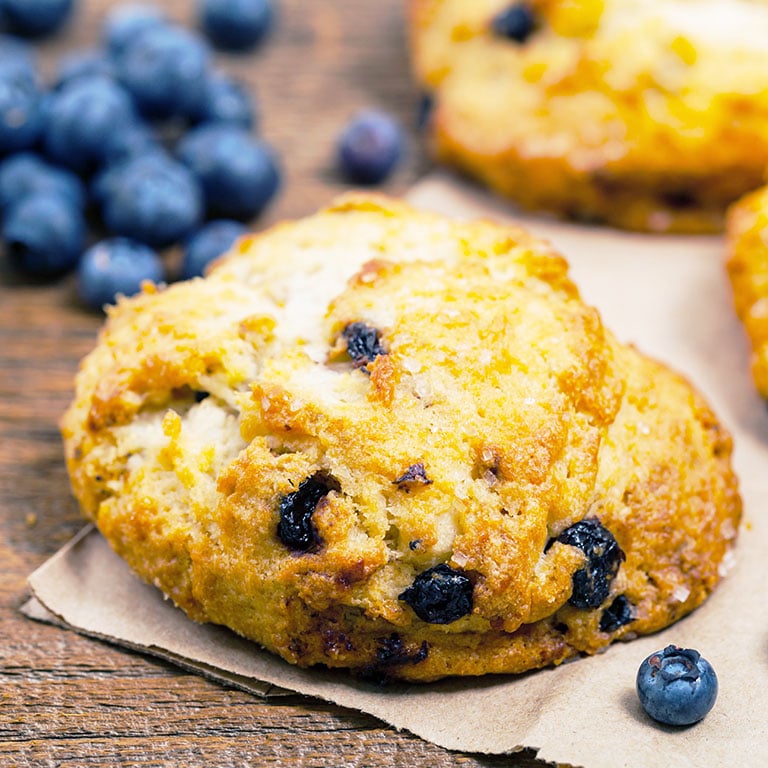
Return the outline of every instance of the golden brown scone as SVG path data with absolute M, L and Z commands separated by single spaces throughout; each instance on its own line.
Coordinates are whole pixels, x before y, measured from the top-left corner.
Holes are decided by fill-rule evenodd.
M 719 582 L 737 533 L 741 505 L 730 463 L 731 441 L 707 405 L 684 379 L 615 341 L 594 309 L 582 303 L 561 256 L 521 230 L 485 222 L 458 223 L 385 198 L 351 195 L 312 217 L 242 240 L 206 277 L 119 301 L 77 377 L 76 396 L 62 423 L 71 482 L 85 513 L 138 574 L 158 587 L 195 620 L 222 623 L 296 664 L 351 668 L 364 675 L 415 680 L 528 670 L 599 650 L 614 640 L 657 630 L 696 608 Z
M 768 159 L 768 3 L 763 0 L 496 0 L 409 0 L 410 34 L 416 78 L 435 101 L 429 128 L 430 144 L 437 159 L 457 167 L 525 207 L 635 230 L 705 233 L 722 229 L 725 206 L 760 184 Z M 494 31 L 494 19 L 515 5 L 530 11 L 533 30 L 518 41 Z
M 746 196 L 731 207 L 728 212 L 726 233 L 727 253 L 726 265 L 732 288 L 736 312 L 743 324 L 752 347 L 751 369 L 756 388 L 762 397 L 768 399 L 768 186 Z

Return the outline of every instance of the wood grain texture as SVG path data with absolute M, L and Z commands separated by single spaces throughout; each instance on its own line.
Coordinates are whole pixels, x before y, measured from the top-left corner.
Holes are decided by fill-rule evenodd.
M 369 716 L 296 696 L 266 701 L 213 684 L 171 666 L 23 618 L 17 610 L 27 595 L 25 577 L 83 526 L 68 488 L 57 422 L 70 397 L 73 376 L 80 358 L 92 347 L 102 317 L 77 305 L 72 275 L 44 285 L 15 276 L 0 259 L 0 688 L 0 765 L 5 766 L 351 766 L 541 766 L 531 756 L 489 757 L 455 754 L 388 727 Z M 279 21 L 271 38 L 255 53 L 239 56 L 217 54 L 218 63 L 252 87 L 260 106 L 260 133 L 279 151 L 286 179 L 278 200 L 253 227 L 309 213 L 346 188 L 333 169 L 333 146 L 341 127 L 357 109 L 376 105 L 398 115 L 409 135 L 405 162 L 382 190 L 402 194 L 428 167 L 414 130 L 419 95 L 410 82 L 403 28 L 403 6 L 398 0 L 279 0 Z M 77 16 L 62 35 L 39 46 L 45 74 L 52 76 L 58 57 L 74 48 L 98 44 L 100 24 L 111 0 L 79 0 Z M 160 3 L 174 19 L 191 24 L 194 2 L 170 0 Z

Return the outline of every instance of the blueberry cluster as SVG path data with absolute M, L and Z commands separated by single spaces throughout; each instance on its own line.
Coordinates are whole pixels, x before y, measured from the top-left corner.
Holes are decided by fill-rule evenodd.
M 68 54 L 60 63 L 53 83 L 42 83 L 34 50 L 25 38 L 52 33 L 65 22 L 73 6 L 72 0 L 0 0 L 0 21 L 8 31 L 0 35 L 0 231 L 9 262 L 18 270 L 39 277 L 57 276 L 76 268 L 81 299 L 95 308 L 114 301 L 117 294 L 133 295 L 145 280 L 162 281 L 176 276 L 169 275 L 160 251 L 174 245 L 182 246 L 181 278 L 195 277 L 247 229 L 245 224 L 264 210 L 280 188 L 280 167 L 273 149 L 257 136 L 256 104 L 246 88 L 227 73 L 216 68 L 206 37 L 173 23 L 155 5 L 118 5 L 105 17 L 100 48 Z M 198 15 L 202 29 L 219 48 L 242 49 L 258 43 L 267 33 L 273 17 L 271 1 L 199 0 Z

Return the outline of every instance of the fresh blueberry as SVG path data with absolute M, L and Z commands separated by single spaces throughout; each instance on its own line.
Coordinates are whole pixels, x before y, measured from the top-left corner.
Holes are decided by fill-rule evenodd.
M 5 22 L 10 30 L 16 34 L 28 37 L 39 37 L 51 34 L 59 30 L 68 19 L 74 7 L 74 0 L 2 0 L 2 8 Z
M 5 77 L 12 72 L 23 72 L 32 80 L 37 80 L 37 66 L 34 53 L 28 44 L 15 36 L 0 34 L 0 71 Z M 2 6 L 3 0 L 0 0 L 0 24 L 2 21 Z
M 279 186 L 279 171 L 274 154 L 266 144 L 256 139 L 245 130 L 226 124 L 207 124 L 191 130 L 177 144 L 177 155 L 199 179 L 204 191 L 206 206 L 209 216 L 248 220 L 260 213 L 274 196 Z
M 207 265 L 227 251 L 239 237 L 246 233 L 247 228 L 239 222 L 221 219 L 209 222 L 190 237 L 187 242 L 183 255 L 181 271 L 181 279 L 187 279 L 203 275 Z
M 412 585 L 399 595 L 399 599 L 405 601 L 423 621 L 435 624 L 448 624 L 472 612 L 473 603 L 473 586 L 471 581 L 465 574 L 442 563 L 418 574 Z
M 609 595 L 611 584 L 626 556 L 612 534 L 595 518 L 587 518 L 574 524 L 557 537 L 558 541 L 581 549 L 586 557 L 586 564 L 574 573 L 572 578 L 573 588 L 569 603 L 580 609 L 593 609 L 599 607 Z
M 85 207 L 86 194 L 83 183 L 74 173 L 47 163 L 43 158 L 33 152 L 20 152 L 10 156 L 0 163 L 0 211 L 10 208 L 22 199 L 40 193 L 59 194 L 64 197 L 75 207 L 81 210 Z
M 536 19 L 531 9 L 524 3 L 517 3 L 503 10 L 493 17 L 491 24 L 493 30 L 496 35 L 507 38 L 519 43 L 524 43 L 536 29 Z
M 124 164 L 115 167 L 115 175 L 105 191 L 102 207 L 103 221 L 110 232 L 132 238 L 153 247 L 163 247 L 183 239 L 191 233 L 201 220 L 203 211 L 202 193 L 195 177 L 180 163 L 158 154 L 133 159 Z
M 33 146 L 37 141 L 43 129 L 44 123 L 43 96 L 34 78 L 26 68 L 14 64 L 7 70 L 0 70 L 0 156 Z
M 198 13 L 202 29 L 214 45 L 224 50 L 244 50 L 254 47 L 267 35 L 274 21 L 274 9 L 272 0 L 198 0 Z
M 200 109 L 193 117 L 196 123 L 227 123 L 247 129 L 254 129 L 256 122 L 256 109 L 254 101 L 251 95 L 244 85 L 225 73 L 217 72 L 211 74 L 207 79 L 205 86 L 205 96 Z
M 342 176 L 355 184 L 376 184 L 385 180 L 399 162 L 402 152 L 402 134 L 397 122 L 389 115 L 383 112 L 371 110 L 360 113 L 351 120 L 340 135 L 337 146 L 337 163 Z
M 159 137 L 150 125 L 140 121 L 136 121 L 115 127 L 111 135 L 107 138 L 104 149 L 104 165 L 108 167 L 126 162 L 137 157 L 166 152 Z
M 45 150 L 54 162 L 70 167 L 80 173 L 89 173 L 103 163 L 108 140 L 117 127 L 135 121 L 136 117 L 130 96 L 118 83 L 110 78 L 98 75 L 79 77 L 69 82 L 51 96 L 44 139 Z
M 120 4 L 108 13 L 103 24 L 102 35 L 108 53 L 115 58 L 120 57 L 128 45 L 143 31 L 152 27 L 161 26 L 167 24 L 167 17 L 156 6 L 140 3 Z
M 44 277 L 60 274 L 74 267 L 83 248 L 85 233 L 85 222 L 81 210 L 62 195 L 43 192 L 25 197 L 7 210 L 2 231 L 2 238 L 5 242 L 9 260 L 15 268 L 33 275 Z
M 155 25 L 145 29 L 126 45 L 121 55 L 116 58 L 116 66 L 120 80 L 132 95 L 142 113 L 152 118 L 188 117 L 199 111 L 204 100 L 209 63 L 209 50 L 199 37 L 180 27 L 169 25 Z
M 62 88 L 69 82 L 78 78 L 99 75 L 111 78 L 115 77 L 115 69 L 112 60 L 100 50 L 93 49 L 68 53 L 59 63 L 58 71 L 54 86 L 57 90 Z
M 78 265 L 77 274 L 78 293 L 83 301 L 90 307 L 99 308 L 115 302 L 118 295 L 130 296 L 139 292 L 144 281 L 159 283 L 164 279 L 163 265 L 158 254 L 146 245 L 127 238 L 116 237 L 104 240 L 95 244 L 84 253 Z
M 670 645 L 662 650 L 650 655 L 641 664 L 637 674 L 636 685 L 639 698 L 644 709 L 653 719 L 669 725 L 684 726 L 699 722 L 713 708 L 718 692 L 718 680 L 713 668 L 697 651 Z
M 102 209 L 108 199 L 114 196 L 124 176 L 125 168 L 135 163 L 150 164 L 176 163 L 162 145 L 149 143 L 143 145 L 143 149 L 135 152 L 130 149 L 131 136 L 123 136 L 121 131 L 116 137 L 115 151 L 113 155 L 108 154 L 103 167 L 91 180 L 89 191 L 92 199 L 96 205 Z M 122 146 L 123 153 L 120 148 L 124 138 L 126 143 Z M 143 141 L 137 138 L 138 144 Z

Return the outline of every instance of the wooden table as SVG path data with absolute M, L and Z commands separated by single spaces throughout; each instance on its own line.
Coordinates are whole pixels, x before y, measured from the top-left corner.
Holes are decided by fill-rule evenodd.
M 0 708 L 0 766 L 184 765 L 239 766 L 460 766 L 541 765 L 530 757 L 486 757 L 455 754 L 385 726 L 370 716 L 296 696 L 267 701 L 218 686 L 170 665 L 26 619 L 17 612 L 27 593 L 25 578 L 81 528 L 82 522 L 69 490 L 56 423 L 71 395 L 72 378 L 79 360 L 92 346 L 102 318 L 77 306 L 71 275 L 51 284 L 36 284 L 12 274 L 4 263 L 0 271 Z M 410 80 L 403 28 L 403 8 L 400 0 L 279 0 L 280 18 L 272 37 L 255 53 L 239 56 L 216 55 L 221 64 L 253 87 L 261 108 L 261 132 L 282 157 L 286 181 L 278 199 L 254 227 L 312 212 L 345 187 L 333 170 L 333 145 L 342 125 L 359 107 L 380 106 L 401 118 L 410 142 L 405 162 L 383 190 L 396 194 L 403 192 L 428 168 L 415 129 L 418 94 Z M 63 34 L 40 45 L 44 70 L 50 74 L 62 52 L 98 42 L 99 24 L 111 0 L 80 0 L 76 17 Z M 167 0 L 160 2 L 175 19 L 191 24 L 194 2 Z

